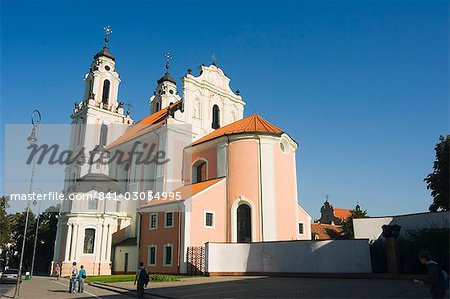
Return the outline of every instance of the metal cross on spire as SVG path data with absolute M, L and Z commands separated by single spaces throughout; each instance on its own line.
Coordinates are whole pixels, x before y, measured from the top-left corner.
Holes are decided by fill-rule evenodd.
M 170 60 L 174 57 L 172 56 L 171 56 L 170 52 L 168 52 L 164 54 L 164 56 L 166 60 L 166 64 L 165 66 L 168 73 L 170 66 Z
M 326 197 L 326 201 L 328 201 L 330 196 L 327 194 L 324 196 Z
M 108 25 L 103 28 L 105 33 L 105 47 L 107 47 L 107 44 L 109 40 L 109 36 L 112 32 L 112 30 L 110 26 Z
M 217 61 L 216 54 L 213 52 L 211 55 L 212 61 L 212 65 L 217 66 Z

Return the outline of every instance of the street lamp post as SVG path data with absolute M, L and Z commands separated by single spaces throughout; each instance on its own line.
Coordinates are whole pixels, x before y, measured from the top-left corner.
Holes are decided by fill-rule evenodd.
M 37 220 L 35 234 L 33 251 L 32 260 L 31 270 L 30 274 L 30 278 L 32 278 L 33 277 L 34 269 L 35 256 L 37 241 L 38 232 L 40 216 L 41 205 L 41 201 L 39 199 L 39 203 L 37 216 Z M 37 204 L 36 199 L 34 202 L 33 200 L 33 205 L 35 205 Z M 37 189 L 38 189 L 42 192 L 43 191 L 38 188 L 34 188 Z
M 22 275 L 22 268 L 24 252 L 26 239 L 28 222 L 30 207 L 30 202 L 28 199 L 27 203 L 25 224 L 23 237 L 22 248 L 21 252 L 18 272 L 15 291 L 14 298 L 18 298 L 20 291 L 20 286 Z M 31 145 L 35 145 L 38 141 L 37 136 L 37 130 L 40 124 L 41 120 L 41 114 L 38 110 L 34 110 L 31 116 L 31 120 L 33 128 L 31 134 L 27 139 Z M 29 194 L 32 194 L 34 179 L 36 161 L 33 156 L 33 161 L 32 170 L 29 189 Z

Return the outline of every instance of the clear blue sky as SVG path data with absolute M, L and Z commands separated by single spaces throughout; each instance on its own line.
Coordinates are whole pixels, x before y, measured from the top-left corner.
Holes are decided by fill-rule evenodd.
M 148 100 L 164 70 L 163 54 L 168 50 L 174 55 L 171 74 L 178 79 L 191 67 L 196 75 L 197 66 L 211 63 L 211 53 L 215 53 L 218 64 L 232 80 L 232 88 L 240 90 L 247 104 L 245 114 L 258 113 L 290 134 L 300 144 L 297 156 L 299 201 L 315 219 L 327 193 L 335 207 L 353 208 L 358 200 L 371 216 L 425 211 L 432 201 L 423 179 L 432 169 L 434 146 L 440 134 L 449 134 L 448 82 L 449 78 L 449 7 L 447 1 L 412 1 L 254 2 L 135 2 L 1 1 L 1 127 L 8 123 L 28 123 L 30 112 L 36 108 L 40 109 L 45 123 L 69 123 L 73 102 L 81 100 L 84 78 L 93 56 L 103 45 L 103 26 L 109 24 L 113 29 L 109 48 L 116 57 L 122 81 L 119 98 L 134 104 L 132 111 L 134 119 L 143 118 L 148 110 Z

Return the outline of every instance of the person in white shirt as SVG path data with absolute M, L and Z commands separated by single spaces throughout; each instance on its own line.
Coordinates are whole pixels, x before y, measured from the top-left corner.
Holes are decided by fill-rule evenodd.
M 69 292 L 76 293 L 76 285 L 78 273 L 78 270 L 76 266 L 76 262 L 73 262 L 72 266 L 70 270 L 70 275 L 69 280 L 70 278 L 69 287 Z

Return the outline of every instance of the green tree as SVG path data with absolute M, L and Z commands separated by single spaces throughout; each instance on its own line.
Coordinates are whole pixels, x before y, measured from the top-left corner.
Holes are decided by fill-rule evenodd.
M 428 175 L 424 180 L 427 184 L 427 189 L 431 190 L 431 194 L 433 198 L 433 203 L 429 207 L 429 211 L 434 212 L 439 210 L 448 211 L 449 209 L 449 179 L 450 165 L 449 161 L 450 149 L 450 134 L 445 138 L 441 135 L 439 138 L 439 143 L 436 144 L 435 149 L 436 155 L 436 159 L 433 165 L 433 172 Z
M 9 206 L 8 204 L 9 198 L 4 196 L 0 197 L 0 249 L 5 249 L 10 240 L 11 234 L 11 228 L 7 219 L 7 214 L 6 210 Z
M 7 214 L 6 210 L 9 206 L 8 204 L 9 198 L 4 196 L 0 197 L 0 252 L 1 250 L 0 259 L 0 269 L 2 269 L 6 266 L 7 258 L 7 249 L 10 242 L 11 236 L 11 227 L 9 222 L 7 218 Z
M 356 209 L 350 210 L 351 214 L 347 219 L 343 221 L 342 226 L 343 234 L 344 238 L 349 239 L 353 239 L 354 237 L 353 219 L 361 218 L 365 218 L 369 216 L 367 216 L 367 212 L 366 210 L 362 211 L 359 205 L 358 205 L 354 208 Z
M 26 210 L 21 213 L 10 214 L 6 216 L 11 226 L 11 240 L 7 250 L 8 260 L 8 266 L 16 268 L 19 264 L 19 261 L 22 248 L 23 236 L 25 226 L 26 214 Z M 27 235 L 25 243 L 23 266 L 24 271 L 30 270 L 31 266 L 32 252 L 33 250 L 35 229 L 36 225 L 35 219 L 35 215 L 30 211 L 29 216 L 29 220 L 27 228 Z
M 58 218 L 58 213 L 53 211 L 59 211 L 59 208 L 51 207 L 39 215 L 39 226 L 37 242 L 35 260 L 35 264 L 34 268 L 36 272 L 48 273 L 49 268 L 50 264 L 53 259 L 53 254 L 56 235 Z M 34 239 L 34 232 L 33 237 Z

